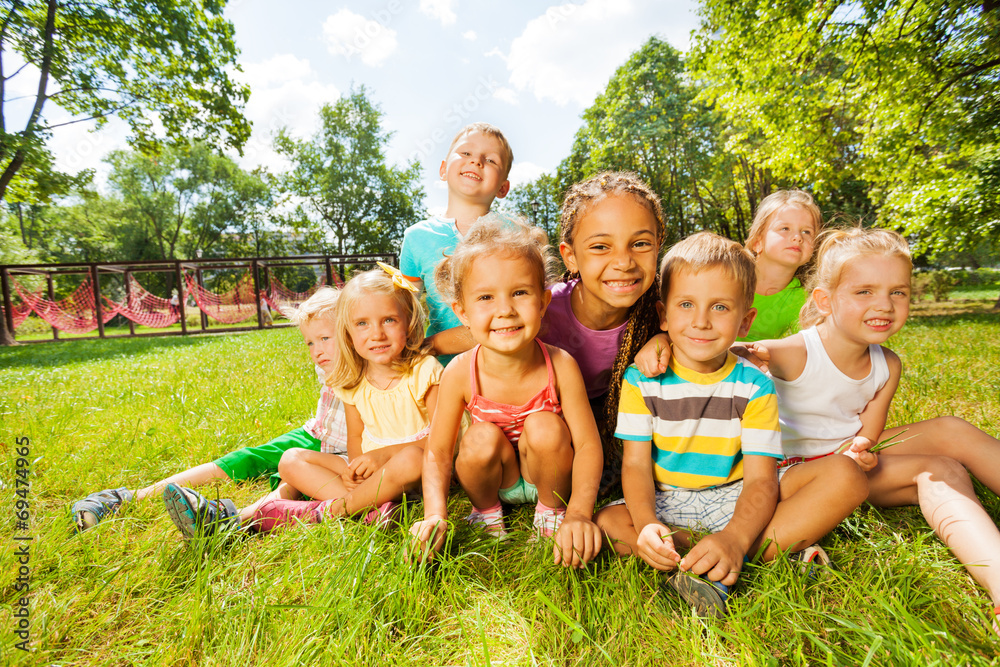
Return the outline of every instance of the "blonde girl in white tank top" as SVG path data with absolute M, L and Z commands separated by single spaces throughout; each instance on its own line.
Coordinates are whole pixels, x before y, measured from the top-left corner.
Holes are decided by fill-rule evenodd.
M 769 366 L 778 393 L 783 442 L 790 463 L 807 462 L 815 458 L 843 454 L 853 458 L 869 478 L 869 502 L 880 507 L 919 505 L 929 524 L 991 597 L 994 617 L 1000 610 L 1000 533 L 976 497 L 967 467 L 996 493 L 1000 488 L 1000 442 L 965 422 L 950 416 L 886 430 L 888 409 L 901 377 L 900 357 L 880 345 L 903 327 L 909 312 L 911 260 L 905 239 L 893 231 L 858 228 L 828 232 L 820 247 L 815 271 L 808 286 L 809 296 L 799 321 L 803 332 L 783 339 L 759 343 L 769 355 Z M 874 444 L 907 430 L 905 441 L 876 453 L 869 451 Z

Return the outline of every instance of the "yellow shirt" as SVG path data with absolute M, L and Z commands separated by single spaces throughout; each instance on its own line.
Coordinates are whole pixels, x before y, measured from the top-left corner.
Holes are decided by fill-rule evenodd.
M 354 405 L 360 414 L 365 427 L 361 440 L 362 453 L 383 447 L 418 440 L 426 436 L 430 417 L 425 400 L 427 393 L 432 386 L 439 384 L 443 367 L 433 356 L 425 356 L 414 364 L 409 374 L 401 378 L 395 386 L 386 390 L 379 389 L 363 378 L 360 384 L 350 389 L 335 388 L 336 395 L 346 404 Z

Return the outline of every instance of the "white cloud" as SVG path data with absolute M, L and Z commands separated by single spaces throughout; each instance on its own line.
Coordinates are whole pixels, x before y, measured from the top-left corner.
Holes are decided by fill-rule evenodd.
M 328 17 L 323 26 L 323 33 L 329 52 L 335 55 L 344 55 L 349 61 L 357 55 L 365 65 L 375 67 L 380 66 L 397 50 L 396 31 L 378 21 L 368 19 L 347 9 L 343 9 Z
M 477 38 L 477 33 L 473 30 L 469 30 L 461 34 L 463 38 L 469 41 L 475 41 Z
M 439 20 L 443 26 L 454 24 L 457 18 L 454 8 L 456 4 L 456 0 L 420 0 L 419 9 L 423 13 Z
M 518 97 L 516 91 L 507 87 L 499 87 L 494 90 L 493 95 L 494 98 L 512 105 L 518 104 Z
M 572 102 L 580 106 L 589 105 L 621 64 L 652 34 L 661 34 L 676 47 L 686 49 L 690 30 L 696 27 L 696 18 L 690 10 L 691 0 L 672 0 L 668 2 L 653 0 L 587 0 L 582 4 L 566 4 L 550 7 L 545 14 L 530 21 L 520 36 L 513 40 L 506 60 L 511 83 L 517 90 L 531 90 L 538 100 L 548 99 L 562 105 Z
M 322 83 L 308 60 L 298 58 L 289 54 L 281 54 L 260 63 L 243 64 L 244 73 L 238 78 L 250 85 L 252 93 L 245 109 L 245 115 L 253 124 L 253 132 L 244 149 L 243 165 L 247 168 L 261 164 L 277 172 L 288 168 L 287 161 L 273 151 L 273 138 L 278 129 L 287 128 L 290 134 L 299 138 L 306 138 L 318 130 L 318 111 L 323 104 L 335 102 L 341 94 L 334 85 Z

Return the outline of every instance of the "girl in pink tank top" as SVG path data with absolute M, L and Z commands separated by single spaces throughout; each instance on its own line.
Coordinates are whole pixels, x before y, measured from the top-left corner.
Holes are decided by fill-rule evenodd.
M 554 562 L 580 568 L 600 550 L 601 535 L 592 518 L 603 461 L 601 442 L 578 365 L 567 352 L 536 340 L 551 295 L 546 289 L 547 264 L 544 233 L 521 222 L 500 222 L 487 218 L 475 223 L 453 253 L 439 264 L 435 275 L 438 291 L 452 302 L 453 308 L 478 345 L 453 359 L 443 374 L 424 461 L 425 518 L 411 529 L 427 557 L 443 545 L 455 443 L 463 414 L 468 408 L 473 422 L 462 437 L 454 468 L 458 479 L 474 508 L 467 520 L 499 537 L 506 535 L 501 503 L 536 503 L 533 525 L 540 535 L 554 537 Z

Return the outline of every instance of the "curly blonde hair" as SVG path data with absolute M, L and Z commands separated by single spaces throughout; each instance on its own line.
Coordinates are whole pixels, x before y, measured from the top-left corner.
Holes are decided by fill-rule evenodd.
M 666 230 L 659 196 L 636 173 L 605 171 L 570 187 L 565 195 L 561 211 L 560 234 L 561 242 L 572 246 L 579 223 L 589 209 L 609 197 L 627 196 L 647 209 L 656 220 L 657 245 L 661 245 L 666 237 Z M 616 426 L 621 385 L 625 371 L 634 360 L 635 355 L 650 338 L 659 331 L 659 317 L 655 306 L 659 299 L 655 279 L 653 284 L 629 310 L 627 323 L 612 370 L 608 393 L 604 408 L 604 419 L 599 421 L 606 461 L 617 462 L 621 457 L 621 449 L 613 434 Z M 564 281 L 579 277 L 579 273 L 566 271 L 562 277 Z
M 401 355 L 393 364 L 394 370 L 406 374 L 418 360 L 429 353 L 424 343 L 426 325 L 424 312 L 420 304 L 416 293 L 397 286 L 390 275 L 382 269 L 374 269 L 355 275 L 340 291 L 337 307 L 336 337 L 340 354 L 336 366 L 327 379 L 329 386 L 349 389 L 357 386 L 364 377 L 367 363 L 358 353 L 354 347 L 350 333 L 353 309 L 358 302 L 373 294 L 389 295 L 394 299 L 407 319 L 407 332 L 406 345 Z
M 444 301 L 462 301 L 462 288 L 464 281 L 475 260 L 486 255 L 513 256 L 526 259 L 536 273 L 540 286 L 543 290 L 549 283 L 552 275 L 552 259 L 545 233 L 537 227 L 532 227 L 520 218 L 501 217 L 495 214 L 489 214 L 477 220 L 457 245 L 452 254 L 444 258 L 435 268 L 435 284 Z
M 814 270 L 809 274 L 806 285 L 807 299 L 800 312 L 800 328 L 802 329 L 822 323 L 826 319 L 816 306 L 812 293 L 819 287 L 828 292 L 835 290 L 841 279 L 847 263 L 858 258 L 877 256 L 892 256 L 904 259 L 912 271 L 912 259 L 907 241 L 897 232 L 891 230 L 856 227 L 845 229 L 832 229 L 822 234 Z

